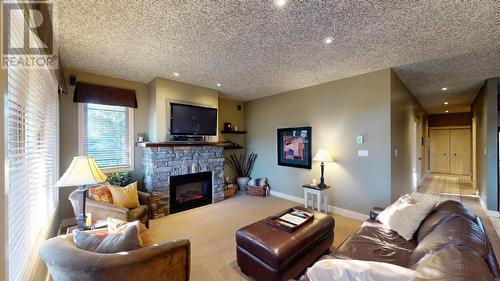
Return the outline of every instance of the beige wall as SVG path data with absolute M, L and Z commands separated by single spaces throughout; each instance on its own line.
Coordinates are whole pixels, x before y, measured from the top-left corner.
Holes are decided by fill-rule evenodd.
M 421 128 L 425 125 L 426 113 L 408 89 L 402 82 L 392 69 L 391 71 L 390 81 L 391 89 L 391 156 L 391 200 L 394 201 L 402 195 L 407 194 L 412 192 L 412 183 L 413 173 L 417 173 L 413 169 L 413 161 L 415 161 L 412 145 L 417 144 L 417 153 L 420 152 L 417 157 L 422 158 L 421 163 L 424 166 L 426 162 L 425 149 L 422 145 L 421 139 L 423 130 Z M 417 127 L 417 133 L 413 132 L 414 128 L 414 123 L 417 119 L 421 125 L 419 131 Z
M 149 117 L 148 104 L 148 85 L 130 81 L 69 69 L 65 69 L 64 72 L 67 82 L 70 75 L 75 75 L 78 81 L 83 82 L 114 87 L 121 88 L 131 89 L 135 90 L 138 104 L 138 108 L 134 110 L 134 140 L 137 133 L 148 133 L 148 121 Z M 69 165 L 73 157 L 78 155 L 78 104 L 73 102 L 73 92 L 71 91 L 66 95 L 60 95 L 60 173 L 62 174 Z M 61 218 L 65 218 L 72 217 L 72 213 L 71 206 L 67 198 L 69 194 L 74 188 L 62 188 L 60 192 L 60 198 Z M 143 173 L 142 160 L 142 149 L 135 146 L 134 165 L 134 178 L 142 184 Z
M 149 93 L 150 99 L 149 106 L 151 110 L 150 118 L 149 123 L 150 141 L 157 142 L 168 141 L 167 137 L 170 127 L 170 121 L 166 119 L 170 116 L 169 109 L 167 106 L 167 100 L 172 101 L 183 102 L 198 105 L 218 108 L 218 91 L 203 87 L 162 78 L 157 77 L 149 83 Z M 217 140 L 216 136 L 210 140 Z
M 245 109 L 244 102 L 219 97 L 219 102 L 218 100 L 219 108 L 219 129 L 223 130 L 224 122 L 230 122 L 232 125 L 232 127 L 237 126 L 239 131 L 245 131 Z M 219 141 L 228 141 L 232 142 L 237 143 L 245 147 L 245 141 L 246 135 L 242 134 L 220 134 Z M 230 182 L 234 182 L 236 178 L 236 174 L 234 172 L 230 167 L 226 165 L 224 171 L 225 177 L 229 177 Z M 240 153 L 245 153 L 245 149 L 241 149 L 237 150 L 224 150 L 225 158 L 233 153 L 241 154 Z M 237 109 L 238 104 L 241 106 L 241 110 L 239 112 Z
M 329 191 L 330 205 L 366 214 L 374 206 L 387 206 L 391 200 L 390 151 L 390 87 L 390 70 L 387 69 L 259 99 L 247 102 L 245 110 L 247 134 L 247 151 L 259 154 L 251 177 L 268 177 L 272 190 L 303 199 L 303 184 L 311 182 L 312 177 L 319 180 L 319 164 L 313 162 L 312 170 L 278 166 L 277 160 L 276 128 L 312 126 L 312 143 L 313 155 L 320 148 L 326 148 L 332 155 L 336 162 L 326 164 L 325 171 L 326 183 L 334 186 Z M 357 157 L 358 149 L 369 149 L 369 157 Z M 366 142 L 362 144 L 356 144 L 356 135 L 364 135 Z
M 475 157 L 477 174 L 476 175 L 476 186 L 479 191 L 479 195 L 482 202 L 486 205 L 487 209 L 497 211 L 498 209 L 498 156 L 498 145 L 497 141 L 498 135 L 497 113 L 498 87 L 498 78 L 487 79 L 471 107 L 476 129 L 475 141 L 476 145 Z

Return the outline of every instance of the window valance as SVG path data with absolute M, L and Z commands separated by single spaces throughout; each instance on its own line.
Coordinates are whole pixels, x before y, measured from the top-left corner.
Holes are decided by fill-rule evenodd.
M 74 93 L 73 101 L 77 103 L 88 103 L 108 105 L 117 106 L 124 106 L 132 108 L 137 108 L 137 102 L 135 92 L 134 90 L 124 89 L 106 86 L 97 85 L 79 82 L 77 82 Z

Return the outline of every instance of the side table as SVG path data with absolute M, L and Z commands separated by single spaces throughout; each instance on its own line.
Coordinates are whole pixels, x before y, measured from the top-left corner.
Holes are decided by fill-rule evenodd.
M 308 209 L 308 200 L 309 195 L 315 195 L 316 197 L 316 205 L 317 211 L 322 211 L 321 209 L 323 208 L 325 214 L 329 213 L 328 212 L 328 194 L 327 190 L 331 187 L 329 186 L 324 187 L 326 188 L 319 188 L 315 186 L 307 184 L 303 185 L 304 191 L 304 207 Z M 312 209 L 314 210 L 315 209 L 314 198 L 313 196 L 313 204 Z

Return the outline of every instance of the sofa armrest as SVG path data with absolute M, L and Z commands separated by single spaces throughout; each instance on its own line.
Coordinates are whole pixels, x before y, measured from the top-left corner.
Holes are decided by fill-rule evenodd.
M 175 240 L 156 244 L 135 250 L 126 252 L 126 254 L 103 254 L 90 251 L 81 250 L 76 247 L 73 242 L 71 236 L 59 236 L 45 241 L 40 248 L 39 253 L 40 257 L 47 265 L 51 274 L 55 280 L 138 280 L 144 279 L 143 273 L 147 272 L 148 276 L 147 280 L 157 280 L 161 281 L 176 280 L 189 280 L 190 270 L 190 242 L 186 239 Z
M 372 220 L 376 220 L 377 216 L 386 208 L 378 207 L 373 207 L 371 211 L 370 212 L 370 219 Z
M 153 209 L 152 208 L 152 203 L 151 194 L 144 192 L 138 191 L 139 201 L 140 204 L 143 205 L 147 205 L 148 207 L 148 215 L 150 219 L 153 217 L 152 214 Z
M 110 217 L 122 220 L 126 222 L 128 217 L 129 209 L 117 206 L 117 205 L 101 202 L 99 202 L 89 198 L 87 198 L 86 203 L 86 212 L 92 213 L 92 221 L 93 223 L 99 220 L 104 220 Z

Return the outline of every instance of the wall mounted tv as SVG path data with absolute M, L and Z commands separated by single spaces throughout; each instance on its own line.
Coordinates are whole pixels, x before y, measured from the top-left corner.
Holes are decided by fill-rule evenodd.
M 213 136 L 217 135 L 217 109 L 213 108 L 190 105 L 175 103 L 170 103 L 171 107 L 170 109 L 171 115 L 170 117 L 171 123 L 170 129 L 171 135 L 183 135 L 190 136 L 194 135 L 203 136 Z

